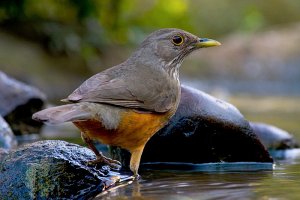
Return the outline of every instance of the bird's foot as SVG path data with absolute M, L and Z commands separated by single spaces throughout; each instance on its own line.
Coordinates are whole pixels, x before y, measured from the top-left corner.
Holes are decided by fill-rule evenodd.
M 88 161 L 87 164 L 90 165 L 102 164 L 107 165 L 112 169 L 116 170 L 120 170 L 122 166 L 120 162 L 116 160 L 114 160 L 110 158 L 106 157 L 102 155 L 100 156 L 96 156 L 98 157 L 94 160 Z
M 135 174 L 133 175 L 134 179 L 134 180 L 138 180 L 142 178 L 141 177 L 139 174 Z

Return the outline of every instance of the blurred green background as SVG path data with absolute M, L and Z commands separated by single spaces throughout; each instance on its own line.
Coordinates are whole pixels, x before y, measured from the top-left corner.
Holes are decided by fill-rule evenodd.
M 56 103 L 75 89 L 80 83 L 91 75 L 104 69 L 119 63 L 126 59 L 146 35 L 159 28 L 174 27 L 184 29 L 200 36 L 218 39 L 223 45 L 219 47 L 202 50 L 189 57 L 184 63 L 181 69 L 181 78 L 183 83 L 193 86 L 230 102 L 237 106 L 248 119 L 256 121 L 261 121 L 273 124 L 292 132 L 300 139 L 300 108 L 299 104 L 300 88 L 300 0 L 294 0 L 217 0 L 98 0 L 45 0 L 41 1 L 31 0 L 0 0 L 0 69 L 10 75 L 28 83 L 36 86 L 46 93 L 50 101 Z

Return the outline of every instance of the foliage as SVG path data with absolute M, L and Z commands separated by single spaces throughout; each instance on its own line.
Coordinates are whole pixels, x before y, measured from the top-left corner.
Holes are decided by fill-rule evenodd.
M 264 1 L 254 0 L 199 0 L 120 0 L 45 0 L 41 1 L 31 0 L 0 0 L 0 27 L 6 31 L 42 44 L 49 52 L 55 55 L 78 55 L 84 59 L 87 64 L 92 60 L 97 60 L 109 44 L 115 44 L 119 45 L 140 43 L 143 38 L 150 32 L 159 28 L 170 27 L 175 27 L 185 29 L 192 32 L 201 33 L 205 36 L 216 37 L 236 31 L 252 32 L 260 30 L 271 25 L 290 23 L 300 20 L 299 9 L 300 11 L 300 2 L 297 0 L 268 0 Z
M 300 5 L 297 0 L 280 1 L 280 0 L 269 1 L 247 0 L 240 1 L 234 0 L 215 1 L 205 0 L 198 1 L 194 0 L 146 0 L 142 1 L 136 0 L 87 0 L 83 1 L 79 0 L 45 0 L 41 1 L 29 0 L 2 0 L 0 3 L 0 20 L 1 24 L 21 22 L 41 26 L 51 22 L 53 23 L 47 28 L 40 28 L 39 30 L 42 34 L 47 36 L 50 42 L 57 43 L 56 33 L 68 37 L 73 34 L 73 40 L 77 37 L 86 41 L 88 45 L 99 47 L 97 40 L 99 40 L 103 43 L 111 41 L 118 43 L 136 42 L 136 38 L 140 38 L 144 36 L 144 32 L 148 32 L 158 28 L 175 26 L 192 31 L 208 32 L 208 34 L 215 35 L 227 33 L 237 29 L 249 31 L 258 29 L 266 25 L 298 20 L 300 19 L 298 12 Z M 94 34 L 98 34 L 98 39 L 94 39 Z M 100 29 L 100 32 L 94 29 Z

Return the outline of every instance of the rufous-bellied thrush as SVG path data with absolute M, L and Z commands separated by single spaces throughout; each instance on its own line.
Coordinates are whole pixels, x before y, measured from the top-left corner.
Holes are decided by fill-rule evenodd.
M 34 113 L 33 118 L 37 120 L 54 124 L 71 121 L 81 130 L 81 134 L 83 139 L 94 152 L 98 158 L 91 163 L 103 162 L 113 168 L 120 167 L 119 162 L 103 156 L 93 145 L 92 140 L 97 140 L 104 144 L 116 146 L 126 149 L 131 153 L 130 168 L 136 177 L 137 175 L 141 156 L 145 145 L 152 136 L 168 122 L 177 109 L 180 99 L 180 94 L 179 69 L 185 57 L 195 50 L 205 47 L 217 46 L 221 44 L 214 40 L 197 37 L 185 31 L 171 28 L 173 29 L 163 29 L 156 31 L 151 34 L 144 40 L 136 51 L 124 62 L 99 73 L 89 78 L 64 100 L 70 103 L 68 104 L 50 108 Z

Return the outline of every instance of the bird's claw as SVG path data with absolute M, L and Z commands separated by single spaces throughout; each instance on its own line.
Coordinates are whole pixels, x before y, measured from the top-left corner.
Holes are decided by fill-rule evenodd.
M 94 160 L 88 161 L 87 164 L 90 165 L 102 164 L 107 165 L 112 169 L 116 170 L 120 170 L 122 166 L 120 162 L 116 160 L 114 160 L 110 158 L 108 158 L 104 156 L 96 156 L 98 157 Z

